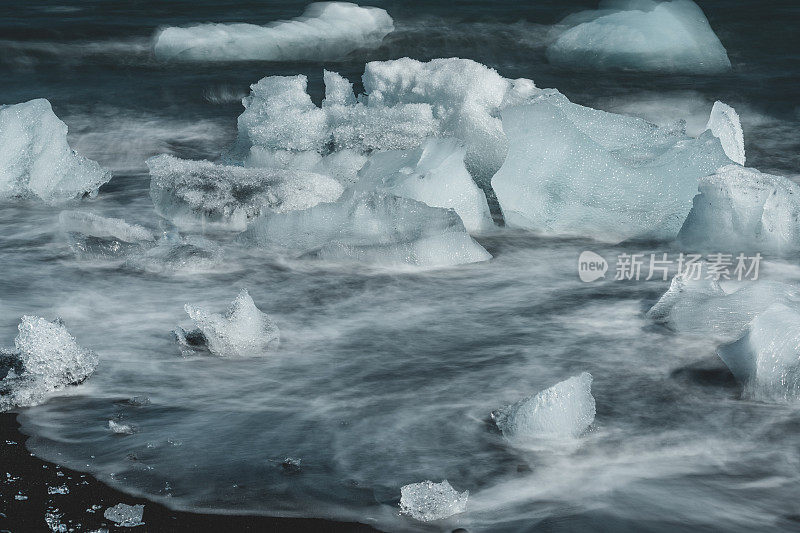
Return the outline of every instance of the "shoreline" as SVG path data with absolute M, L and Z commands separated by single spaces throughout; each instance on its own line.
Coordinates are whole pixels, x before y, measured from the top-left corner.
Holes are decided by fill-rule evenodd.
M 227 514 L 212 514 L 174 511 L 158 503 L 142 498 L 134 497 L 113 488 L 87 474 L 65 468 L 32 455 L 25 446 L 28 437 L 20 432 L 16 413 L 0 413 L 0 529 L 13 532 L 53 530 L 53 524 L 64 524 L 64 531 L 92 531 L 102 528 L 112 531 L 218 531 L 227 529 L 233 531 L 265 531 L 276 532 L 315 531 L 335 533 L 353 532 L 366 533 L 379 531 L 366 524 L 342 522 L 311 518 L 296 518 Z M 103 517 L 104 510 L 119 503 L 131 505 L 144 504 L 143 525 L 135 528 L 119 527 Z M 48 488 L 65 487 L 69 493 L 48 494 Z M 16 499 L 20 493 L 27 499 Z

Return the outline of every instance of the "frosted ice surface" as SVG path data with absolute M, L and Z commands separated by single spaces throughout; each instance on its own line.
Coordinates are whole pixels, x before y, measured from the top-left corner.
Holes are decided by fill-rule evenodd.
M 553 63 L 574 67 L 605 69 L 609 68 L 634 70 L 691 73 L 719 73 L 732 67 L 724 47 L 710 26 L 702 10 L 692 0 L 676 0 L 661 2 L 649 0 L 625 0 L 613 2 L 601 2 L 600 10 L 582 12 L 566 18 L 562 23 L 569 27 L 547 48 L 547 57 Z
M 582 435 L 593 422 L 595 417 L 595 400 L 591 393 L 592 375 L 585 372 L 577 376 L 574 376 L 534 395 L 492 412 L 492 418 L 505 437 L 512 442 L 524 442 L 533 439 L 568 438 L 576 438 Z
M 246 289 L 242 289 L 225 314 L 212 313 L 201 307 L 187 304 L 184 309 L 198 328 L 192 331 L 176 330 L 179 342 L 189 348 L 205 345 L 214 354 L 221 357 L 244 357 L 261 355 L 278 347 L 280 335 L 277 327 L 268 315 L 258 309 Z
M 108 420 L 108 426 L 109 430 L 118 435 L 130 435 L 134 433 L 133 427 L 125 424 L 119 423 L 113 420 Z
M 236 230 L 243 230 L 248 220 L 266 210 L 280 212 L 311 207 L 318 203 L 334 201 L 342 194 L 343 187 L 331 177 L 304 171 L 285 169 L 257 169 L 215 164 L 208 161 L 185 161 L 166 154 L 147 160 L 151 176 L 150 194 L 157 212 L 181 226 L 192 226 L 201 222 Z
M 68 243 L 73 252 L 80 258 L 118 258 L 127 256 L 134 253 L 142 252 L 155 244 L 153 232 L 141 226 L 129 224 L 121 219 L 101 217 L 96 214 L 76 211 L 62 211 L 59 216 L 59 220 L 62 231 L 66 234 Z
M 95 194 L 100 186 L 111 179 L 111 174 L 96 163 L 73 152 L 67 142 L 67 127 L 53 112 L 49 101 L 42 98 L 19 104 L 0 106 L 0 198 L 20 197 L 25 198 L 36 197 L 50 204 L 62 203 L 69 200 Z
M 384 37 L 394 30 L 393 20 L 385 10 L 374 7 L 362 7 L 352 3 L 340 2 L 326 2 L 310 4 L 301 17 L 285 21 L 279 21 L 265 26 L 243 23 L 220 24 L 208 23 L 185 27 L 168 27 L 159 31 L 154 40 L 154 50 L 157 58 L 168 60 L 209 61 L 228 61 L 255 60 L 286 61 L 308 59 L 317 61 L 342 59 L 354 50 L 378 47 Z
M 112 507 L 107 508 L 104 513 L 105 518 L 113 522 L 118 526 L 123 527 L 136 527 L 144 524 L 143 520 L 144 504 L 130 505 L 120 503 Z
M 359 173 L 360 180 L 356 187 L 361 190 L 377 190 L 420 201 L 430 206 L 455 209 L 470 234 L 490 229 L 493 225 L 486 197 L 473 181 L 464 164 L 464 158 L 466 150 L 461 142 L 454 139 L 428 139 L 418 148 L 412 150 L 383 152 L 373 155 Z
M 738 113 L 730 106 L 720 101 L 716 101 L 713 106 L 706 128 L 711 131 L 714 136 L 720 139 L 723 149 L 728 157 L 734 162 L 740 165 L 744 165 L 746 160 L 743 130 L 741 124 Z
M 419 521 L 430 521 L 443 519 L 466 511 L 467 500 L 469 495 L 469 491 L 459 492 L 452 487 L 446 479 L 439 483 L 428 481 L 401 486 L 401 496 L 400 505 L 401 513 L 406 514 Z
M 800 251 L 800 188 L 787 178 L 763 173 L 751 168 L 729 165 L 712 175 L 701 178 L 699 184 L 699 193 L 694 199 L 692 208 L 677 237 L 683 247 L 694 250 L 734 253 L 741 252 L 756 252 L 778 254 L 790 254 Z

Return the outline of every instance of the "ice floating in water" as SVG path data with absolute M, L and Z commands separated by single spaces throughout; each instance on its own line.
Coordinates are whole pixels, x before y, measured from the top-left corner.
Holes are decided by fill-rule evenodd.
M 61 322 L 51 322 L 37 316 L 23 316 L 18 328 L 19 332 L 15 340 L 15 349 L 12 353 L 3 355 L 2 359 L 7 367 L 6 376 L 0 383 L 0 412 L 11 408 L 37 405 L 46 400 L 49 393 L 62 389 L 67 386 L 80 383 L 91 375 L 98 363 L 98 358 L 93 352 L 81 348 Z
M 695 197 L 693 206 L 678 236 L 680 244 L 687 249 L 730 253 L 745 252 L 771 253 L 780 255 L 797 253 L 800 249 L 800 187 L 784 177 L 766 174 L 750 168 L 730 165 L 720 169 L 716 174 L 701 178 L 699 185 L 699 194 Z
M 466 505 L 470 491 L 460 493 L 453 488 L 446 479 L 439 483 L 428 481 L 406 485 L 401 488 L 401 496 L 400 505 L 401 513 L 406 514 L 419 521 L 430 521 L 443 519 L 466 511 Z
M 185 309 L 190 318 L 195 322 L 197 329 L 188 332 L 179 327 L 175 332 L 180 343 L 188 348 L 207 347 L 210 352 L 221 357 L 244 357 L 261 355 L 278 347 L 280 335 L 278 329 L 269 316 L 259 310 L 247 291 L 243 288 L 225 314 L 212 313 L 200 307 L 187 304 Z
M 431 207 L 413 200 L 382 193 L 356 193 L 349 191 L 337 202 L 317 205 L 311 209 L 259 217 L 239 237 L 240 241 L 299 257 L 303 256 L 335 261 L 357 261 L 383 266 L 412 265 L 426 267 L 436 267 L 489 260 L 492 256 L 468 235 L 460 218 L 453 210 Z
M 111 179 L 111 174 L 96 163 L 73 152 L 67 142 L 67 127 L 53 112 L 49 101 L 41 98 L 24 103 L 0 107 L 0 198 L 23 197 L 36 197 L 50 204 L 62 203 L 68 200 L 96 194 L 99 187 Z
M 213 242 L 200 236 L 183 236 L 173 231 L 167 231 L 158 241 L 156 245 L 148 249 L 144 253 L 131 256 L 126 262 L 126 266 L 138 270 L 161 274 L 203 272 L 212 271 L 220 266 L 224 256 L 222 248 Z
M 104 513 L 105 518 L 113 522 L 118 526 L 123 527 L 136 527 L 144 524 L 143 520 L 144 504 L 134 505 L 129 505 L 120 503 L 112 507 L 107 508 Z
M 553 63 L 579 68 L 620 69 L 690 73 L 717 73 L 731 69 L 731 64 L 724 47 L 710 26 L 701 9 L 692 0 L 676 0 L 661 2 L 650 0 L 601 1 L 600 10 L 580 12 L 567 18 L 561 23 L 571 27 L 565 31 L 547 48 L 547 57 Z
M 576 438 L 582 435 L 593 422 L 595 417 L 595 400 L 591 393 L 592 375 L 585 372 L 559 383 L 532 396 L 492 412 L 492 418 L 505 437 L 513 443 L 523 443 L 535 439 Z
M 719 348 L 718 354 L 735 376 L 744 386 L 745 395 L 761 401 L 790 401 L 800 399 L 800 314 L 796 308 L 791 308 L 781 303 L 776 303 L 757 315 L 749 325 L 745 335 L 737 341 Z
M 343 58 L 355 50 L 379 46 L 384 37 L 394 30 L 393 20 L 385 10 L 374 7 L 361 7 L 352 3 L 336 2 L 310 4 L 301 17 L 264 26 L 243 23 L 223 24 L 206 23 L 188 27 L 169 27 L 162 30 L 155 36 L 154 49 L 157 58 L 169 60 L 214 61 L 264 60 L 275 61 L 310 60 L 334 60 Z
M 124 424 L 112 420 L 108 420 L 108 427 L 114 434 L 121 435 L 131 435 L 135 432 L 131 426 Z
M 716 101 L 713 106 L 706 128 L 716 137 L 720 139 L 723 149 L 728 157 L 734 162 L 740 165 L 744 165 L 746 160 L 743 130 L 741 124 L 738 113 L 730 106 L 720 101 Z
M 62 211 L 59 216 L 59 221 L 62 229 L 67 236 L 68 243 L 73 252 L 80 258 L 119 258 L 142 252 L 155 244 L 153 234 L 150 230 L 138 225 L 131 225 L 120 219 L 103 217 L 90 213 L 75 211 Z
M 465 149 L 459 141 L 452 139 L 429 139 L 419 148 L 406 151 L 392 151 L 374 154 L 359 174 L 360 180 L 356 187 L 361 190 L 377 190 L 420 201 L 430 206 L 455 209 L 468 231 L 472 233 L 489 229 L 493 226 L 491 216 L 485 194 L 476 186 L 464 164 Z
M 674 239 L 690 209 L 698 179 L 731 162 L 723 150 L 719 140 L 708 130 L 695 139 L 673 129 L 659 128 L 641 119 L 609 113 L 573 104 L 558 92 L 548 90 L 529 104 L 503 110 L 503 125 L 510 144 L 507 159 L 491 181 L 507 225 L 529 229 L 546 234 L 583 236 L 609 242 L 618 242 L 633 238 Z
M 247 220 L 266 210 L 277 212 L 306 209 L 322 202 L 336 201 L 344 189 L 334 178 L 309 172 L 285 169 L 255 169 L 224 165 L 217 165 L 208 161 L 185 161 L 166 154 L 147 160 L 151 176 L 150 194 L 157 212 L 177 224 L 184 226 L 196 225 L 199 221 L 236 230 L 245 230 Z

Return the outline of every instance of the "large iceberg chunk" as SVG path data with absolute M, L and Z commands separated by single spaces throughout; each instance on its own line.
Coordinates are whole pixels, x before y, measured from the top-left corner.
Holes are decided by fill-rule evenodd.
M 661 2 L 650 0 L 614 0 L 601 2 L 599 10 L 583 12 L 567 17 L 562 23 L 571 27 L 562 33 L 547 49 L 547 57 L 552 63 L 581 68 L 591 67 L 599 69 L 613 68 L 634 70 L 691 73 L 715 73 L 730 70 L 731 64 L 724 47 L 710 26 L 701 9 L 692 0 L 676 0 Z
M 453 139 L 429 139 L 419 148 L 407 151 L 388 151 L 373 155 L 359 174 L 360 180 L 356 187 L 363 190 L 379 190 L 403 197 L 417 200 L 434 207 L 452 208 L 458 213 L 468 231 L 472 233 L 489 229 L 493 225 L 486 197 L 473 181 L 464 164 L 465 149 L 461 142 Z
M 151 176 L 150 193 L 157 212 L 177 224 L 185 226 L 195 225 L 200 221 L 230 229 L 245 230 L 247 220 L 256 216 L 264 210 L 279 212 L 307 209 L 321 202 L 335 201 L 342 193 L 344 187 L 331 177 L 304 171 L 284 169 L 257 169 L 215 164 L 208 161 L 185 161 L 166 154 L 147 160 Z
M 121 219 L 102 217 L 92 213 L 73 211 L 62 211 L 59 216 L 61 228 L 66 234 L 68 244 L 77 257 L 84 259 L 107 258 L 123 258 L 135 253 L 143 252 L 155 244 L 153 232 L 139 225 L 131 225 Z
M 595 400 L 591 393 L 592 375 L 585 372 L 559 383 L 532 396 L 492 412 L 492 418 L 505 437 L 513 443 L 523 443 L 535 439 L 549 439 L 576 438 L 582 435 L 595 420 Z
M 98 363 L 96 354 L 79 346 L 74 338 L 60 321 L 52 322 L 40 317 L 26 315 L 22 317 L 13 352 L 3 358 L 12 361 L 11 367 L 0 383 L 0 411 L 20 406 L 31 406 L 41 404 L 49 394 L 70 385 L 77 384 L 83 381 L 93 373 Z
M 546 234 L 583 236 L 609 242 L 618 242 L 633 238 L 674 239 L 690 209 L 698 179 L 731 162 L 723 150 L 719 140 L 708 131 L 695 138 L 686 137 L 681 131 L 657 127 L 641 119 L 599 111 L 574 104 L 558 92 L 548 92 L 529 104 L 503 110 L 503 125 L 510 142 L 508 156 L 491 182 L 507 225 L 529 229 Z
M 431 207 L 413 200 L 383 193 L 359 193 L 349 190 L 338 202 L 321 204 L 303 211 L 292 211 L 279 214 L 263 215 L 252 222 L 247 230 L 239 236 L 240 241 L 299 257 L 312 257 L 325 260 L 362 262 L 383 266 L 412 265 L 426 267 L 437 267 L 488 260 L 492 256 L 468 235 L 460 218 L 453 210 Z
M 362 7 L 348 2 L 324 2 L 309 5 L 302 16 L 288 21 L 281 21 L 265 26 L 244 23 L 222 24 L 207 23 L 188 27 L 168 27 L 159 31 L 154 40 L 154 50 L 157 58 L 166 60 L 217 61 L 265 60 L 271 61 L 314 60 L 334 60 L 343 58 L 355 50 L 379 46 L 384 37 L 394 30 L 393 20 L 385 10 L 374 7 Z
M 443 519 L 466 511 L 466 505 L 470 491 L 458 492 L 452 487 L 446 479 L 439 483 L 428 481 L 401 486 L 401 496 L 400 505 L 401 513 L 406 514 L 419 521 L 430 521 Z
M 749 251 L 782 255 L 800 252 L 800 187 L 784 177 L 766 174 L 750 168 L 730 165 L 720 169 L 717 173 L 701 178 L 699 185 L 699 193 L 694 199 L 692 208 L 678 235 L 679 242 L 686 248 L 696 250 L 709 250 L 732 253 Z
M 221 357 L 237 357 L 258 356 L 277 348 L 280 337 L 278 329 L 269 316 L 259 310 L 246 289 L 242 289 L 225 314 L 212 313 L 201 307 L 187 304 L 185 309 L 190 318 L 195 322 L 197 329 L 189 331 L 178 328 L 175 332 L 180 343 L 188 348 L 207 347 L 210 352 Z
M 99 187 L 111 179 L 111 174 L 96 163 L 73 152 L 67 142 L 67 127 L 53 112 L 49 101 L 41 98 L 24 103 L 0 107 L 0 198 L 23 197 L 37 197 L 51 204 L 61 203 L 68 200 L 96 194 Z

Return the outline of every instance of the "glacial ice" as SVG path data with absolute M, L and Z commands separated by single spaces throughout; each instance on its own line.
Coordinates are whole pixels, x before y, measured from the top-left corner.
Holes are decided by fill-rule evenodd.
M 96 163 L 73 152 L 67 142 L 67 127 L 53 112 L 49 101 L 40 98 L 24 103 L 0 106 L 0 198 L 38 198 L 49 204 L 57 204 L 73 199 L 96 194 L 99 187 L 111 179 L 111 174 Z
M 309 5 L 301 17 L 285 21 L 280 21 L 264 26 L 245 23 L 218 24 L 208 23 L 185 27 L 168 27 L 159 31 L 154 40 L 154 51 L 157 58 L 167 60 L 200 61 L 230 61 L 253 60 L 279 61 L 308 60 L 320 61 L 342 59 L 355 50 L 378 47 L 385 36 L 394 30 L 393 20 L 385 10 L 374 7 L 362 7 L 348 2 L 324 2 Z
M 135 527 L 145 524 L 142 520 L 144 511 L 144 504 L 130 505 L 120 503 L 112 507 L 107 508 L 104 512 L 104 517 L 113 522 L 118 526 L 123 527 Z
M 738 113 L 730 106 L 717 100 L 713 105 L 711 113 L 706 127 L 715 137 L 719 138 L 724 151 L 729 158 L 734 162 L 743 166 L 746 160 L 743 130 Z
M 155 244 L 153 232 L 139 225 L 132 225 L 120 219 L 102 217 L 92 213 L 76 211 L 62 211 L 59 216 L 59 220 L 62 231 L 66 234 L 68 244 L 74 253 L 80 258 L 88 259 L 103 258 L 123 258 L 135 253 L 140 253 Z
M 198 329 L 188 331 L 178 328 L 175 332 L 180 343 L 191 350 L 204 345 L 212 353 L 221 357 L 243 357 L 263 355 L 265 352 L 277 349 L 280 337 L 279 330 L 270 317 L 258 309 L 246 289 L 242 289 L 225 314 L 212 313 L 201 307 L 187 304 L 185 310 Z
M 166 231 L 157 242 L 155 246 L 150 247 L 142 253 L 130 255 L 125 264 L 127 267 L 148 272 L 161 274 L 203 272 L 212 271 L 222 263 L 224 255 L 221 247 L 208 239 L 198 235 L 182 236 L 174 231 Z
M 744 336 L 735 342 L 722 346 L 718 350 L 718 354 L 734 375 L 744 386 L 744 395 L 760 401 L 792 401 L 800 398 L 800 314 L 797 307 L 791 308 L 781 303 L 776 303 L 757 315 L 749 325 Z
M 426 522 L 443 519 L 466 511 L 467 500 L 469 495 L 469 491 L 459 492 L 452 487 L 446 479 L 439 483 L 428 481 L 401 486 L 401 496 L 400 505 L 401 513 L 406 514 L 417 520 Z
M 108 427 L 111 432 L 118 435 L 132 435 L 134 432 L 133 428 L 129 425 L 120 423 L 113 420 L 108 420 Z
M 11 362 L 7 375 L 0 383 L 0 412 L 16 407 L 39 405 L 46 400 L 48 395 L 69 385 L 77 384 L 83 381 L 93 373 L 98 363 L 96 354 L 79 346 L 74 338 L 60 321 L 52 322 L 39 317 L 25 315 L 18 326 L 19 333 L 15 339 L 15 349 L 3 357 Z
M 579 438 L 595 420 L 595 400 L 591 393 L 592 375 L 585 372 L 559 383 L 534 395 L 492 412 L 492 418 L 505 437 L 512 443 L 523 443 L 536 439 Z
M 468 235 L 460 218 L 454 210 L 431 207 L 413 200 L 379 192 L 363 193 L 348 190 L 338 202 L 321 204 L 309 209 L 258 217 L 239 237 L 241 242 L 254 245 L 298 257 L 309 257 L 333 261 L 355 261 L 390 267 L 409 265 L 424 267 L 437 267 L 488 260 L 492 256 Z
M 718 170 L 715 174 L 701 178 L 699 184 L 699 193 L 694 199 L 692 208 L 678 235 L 678 242 L 687 249 L 730 253 L 755 252 L 783 255 L 797 253 L 800 249 L 800 187 L 784 177 L 762 173 L 755 169 L 730 165 Z
M 377 153 L 370 158 L 359 174 L 360 180 L 356 186 L 360 191 L 376 190 L 419 201 L 433 207 L 453 208 L 458 214 L 468 232 L 475 233 L 490 229 L 493 225 L 486 197 L 473 181 L 464 164 L 465 148 L 460 141 L 453 139 L 428 139 L 417 149 Z
M 691 139 L 675 129 L 657 127 L 641 119 L 609 113 L 573 104 L 557 91 L 544 91 L 529 104 L 506 109 L 502 112 L 503 126 L 510 143 L 506 160 L 491 182 L 508 226 L 525 228 L 545 234 L 581 236 L 614 243 L 633 238 L 674 239 L 687 215 L 700 178 L 731 162 L 718 140 L 709 130 Z
M 600 3 L 600 10 L 576 13 L 563 20 L 562 24 L 569 27 L 547 48 L 547 58 L 553 63 L 577 68 L 616 69 L 697 74 L 710 74 L 724 72 L 732 67 L 724 47 L 710 26 L 702 10 L 692 0 L 676 0 L 660 2 L 652 0 L 608 0 Z
M 277 212 L 306 209 L 322 202 L 336 201 L 344 189 L 334 178 L 309 172 L 287 169 L 258 169 L 216 164 L 208 161 L 185 161 L 166 154 L 147 160 L 151 178 L 150 194 L 158 214 L 181 226 L 193 226 L 201 223 L 239 231 L 246 229 L 247 221 L 265 210 Z

